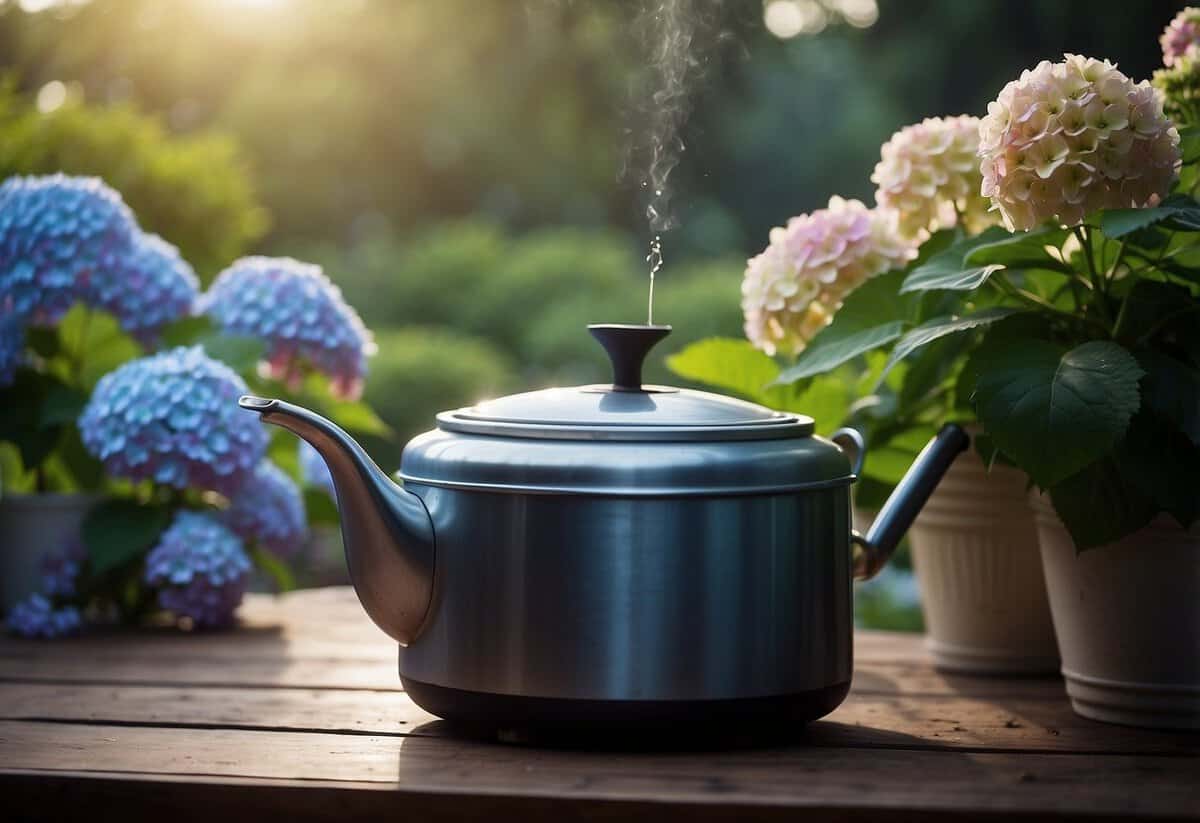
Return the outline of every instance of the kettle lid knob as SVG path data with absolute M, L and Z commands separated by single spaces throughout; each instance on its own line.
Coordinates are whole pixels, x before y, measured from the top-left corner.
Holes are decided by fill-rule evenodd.
M 589 324 L 588 329 L 604 348 L 609 357 L 613 372 L 612 387 L 614 391 L 642 392 L 642 369 L 644 361 L 651 348 L 671 332 L 672 327 L 667 325 L 599 324 Z

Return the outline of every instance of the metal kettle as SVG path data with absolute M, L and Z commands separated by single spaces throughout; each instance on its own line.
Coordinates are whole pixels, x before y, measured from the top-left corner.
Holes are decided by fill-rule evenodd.
M 374 622 L 401 645 L 400 673 L 414 700 L 441 716 L 499 724 L 563 716 L 585 706 L 603 720 L 687 716 L 690 708 L 765 698 L 808 696 L 806 718 L 836 707 L 850 682 L 849 580 L 873 576 L 889 556 L 944 472 L 969 440 L 960 428 L 947 425 L 923 451 L 864 537 L 850 531 L 849 488 L 861 465 L 865 445 L 857 431 L 841 430 L 829 441 L 814 435 L 812 419 L 709 393 L 641 384 L 642 360 L 670 327 L 603 324 L 589 327 L 613 361 L 612 383 L 522 393 L 437 415 L 437 427 L 406 445 L 397 484 L 344 431 L 318 414 L 279 400 L 243 396 L 239 405 L 307 440 L 326 460 L 335 485 L 351 579 L 363 606 Z

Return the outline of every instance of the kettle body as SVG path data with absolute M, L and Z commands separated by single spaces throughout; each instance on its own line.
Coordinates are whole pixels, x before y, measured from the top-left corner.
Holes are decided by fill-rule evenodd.
M 352 581 L 368 614 L 399 643 L 399 675 L 415 703 L 443 718 L 486 729 L 676 729 L 721 717 L 745 726 L 803 723 L 831 712 L 847 694 L 852 674 L 852 579 L 872 576 L 884 562 L 968 437 L 955 425 L 946 426 L 921 454 L 864 537 L 851 530 L 850 491 L 865 453 L 861 435 L 845 429 L 828 440 L 814 435 L 812 419 L 708 393 L 640 384 L 641 361 L 664 327 L 606 326 L 592 328 L 614 360 L 614 383 L 544 390 L 511 396 L 438 415 L 438 427 L 407 444 L 396 482 L 383 473 L 345 432 L 316 414 L 275 399 L 242 398 L 242 406 L 305 437 L 327 459 L 336 489 Z

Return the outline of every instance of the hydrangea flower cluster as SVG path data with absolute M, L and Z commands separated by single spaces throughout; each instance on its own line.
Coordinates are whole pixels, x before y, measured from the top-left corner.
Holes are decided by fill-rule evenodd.
M 73 597 L 76 593 L 76 582 L 86 560 L 86 549 L 80 540 L 74 540 L 61 550 L 50 553 L 43 557 L 40 566 L 43 593 L 50 596 L 65 597 Z
M 975 233 L 998 221 L 990 209 L 990 202 L 980 194 L 982 179 L 979 170 L 979 118 L 964 115 L 950 118 L 928 118 L 917 124 L 908 126 L 893 135 L 881 150 L 881 159 L 870 179 L 877 184 L 876 201 L 880 207 L 895 210 L 899 216 L 899 229 L 906 238 L 919 239 L 936 230 L 955 226 L 960 220 L 968 231 Z
M 13 606 L 7 617 L 7 627 L 11 633 L 30 638 L 55 638 L 75 633 L 82 627 L 82 620 L 78 609 L 69 606 L 56 609 L 48 598 L 41 594 L 34 594 Z
M 197 628 L 217 628 L 229 625 L 246 589 L 251 564 L 237 536 L 212 516 L 192 511 L 180 511 L 146 558 L 145 583 L 159 588 L 158 605 L 180 617 L 190 618 Z
M 265 549 L 284 557 L 295 554 L 307 535 L 307 524 L 304 503 L 299 489 L 289 476 L 274 464 L 263 460 L 232 500 L 230 507 L 222 513 L 222 520 L 242 539 L 256 542 Z
M 816 333 L 827 324 L 846 295 L 869 278 L 909 261 L 916 251 L 899 236 L 898 218 L 893 211 L 866 208 L 861 202 L 832 197 L 827 208 L 791 219 L 786 227 L 772 229 L 769 244 L 766 250 L 750 260 L 741 286 L 746 338 L 767 354 L 800 352 Z
M 154 343 L 160 329 L 170 322 L 190 313 L 198 296 L 199 282 L 192 268 L 181 256 L 177 248 L 155 234 L 140 234 L 129 253 L 112 265 L 92 272 L 86 283 L 84 298 L 90 305 L 107 311 L 116 317 L 122 328 L 146 345 Z
M 332 476 L 324 459 L 316 449 L 306 441 L 301 439 L 298 443 L 298 456 L 302 476 L 305 483 L 321 489 L 332 497 L 336 496 Z
M 61 174 L 45 177 L 12 177 L 0 184 L 0 293 L 9 297 L 18 316 L 31 323 L 52 324 L 59 321 L 79 296 L 79 285 L 94 273 L 116 267 L 131 249 L 138 231 L 135 218 L 118 193 L 96 178 L 70 177 Z
M 365 358 L 375 350 L 372 337 L 353 308 L 345 302 L 340 291 L 318 266 L 287 258 L 247 257 L 239 260 L 219 274 L 209 291 L 202 299 L 202 311 L 212 316 L 226 332 L 255 337 L 267 342 L 267 370 L 272 377 L 294 383 L 302 376 L 303 365 L 307 364 L 330 377 L 333 391 L 339 396 L 355 398 L 360 395 L 367 368 Z
M 213 490 L 232 497 L 261 460 L 268 437 L 255 418 L 242 412 L 235 401 L 248 390 L 242 378 L 226 365 L 209 357 L 200 347 L 181 347 L 126 363 L 100 380 L 78 421 L 84 446 L 103 463 L 109 475 L 136 481 L 146 479 L 174 487 Z
M 980 150 L 983 194 L 991 199 L 1010 229 L 1026 230 L 1052 219 L 1069 226 L 1080 224 L 1085 215 L 1099 209 L 1153 205 L 1166 195 L 1180 165 L 1179 133 L 1164 114 L 1162 95 L 1147 82 L 1135 84 L 1111 63 L 1068 54 L 1061 63 L 1043 62 L 1006 85 L 980 124 Z
M 1178 13 L 1165 29 L 1160 39 L 1163 55 L 1163 64 L 1169 68 L 1177 65 L 1185 59 L 1195 58 L 1200 51 L 1200 8 L 1188 7 Z

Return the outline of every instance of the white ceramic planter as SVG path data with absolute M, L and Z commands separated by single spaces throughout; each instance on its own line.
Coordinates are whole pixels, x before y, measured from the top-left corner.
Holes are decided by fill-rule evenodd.
M 1073 541 L 1045 497 L 1030 497 L 1035 511 L 1048 592 L 1063 658 L 1062 671 L 1074 710 L 1080 715 L 1101 721 L 1146 727 L 1200 729 L 1200 527 L 1185 533 L 1173 520 L 1163 515 L 1143 529 L 1112 544 L 1077 553 Z
M 61 549 L 71 541 L 78 538 L 80 525 L 87 511 L 97 498 L 89 494 L 39 494 L 35 495 L 7 495 L 0 499 L 0 611 L 5 613 L 17 602 L 40 589 L 41 561 L 45 555 Z
M 994 675 L 1021 675 L 1057 672 L 1059 661 L 1041 567 L 1036 530 L 1028 500 L 1024 475 L 1010 467 L 997 465 L 989 471 L 973 447 L 960 456 L 945 475 L 909 532 L 914 565 L 919 583 L 927 633 L 926 642 L 937 668 L 962 673 Z

